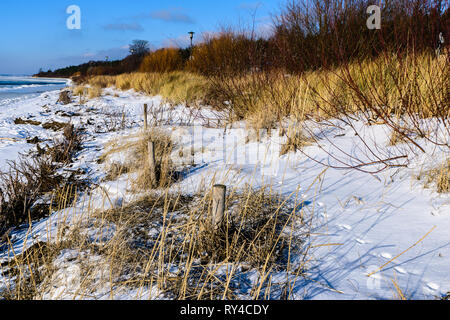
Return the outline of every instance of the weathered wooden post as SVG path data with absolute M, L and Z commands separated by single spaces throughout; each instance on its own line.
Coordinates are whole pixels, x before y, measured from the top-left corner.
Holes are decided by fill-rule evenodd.
M 146 104 L 144 104 L 144 130 L 147 131 L 148 129 L 148 105 Z
M 224 185 L 216 185 L 213 187 L 213 191 L 212 218 L 211 216 L 212 222 L 212 226 L 214 229 L 218 229 L 222 223 L 224 218 L 225 212 L 225 206 L 226 186 Z
M 122 115 L 122 119 L 121 128 L 122 130 L 125 129 L 125 122 L 126 124 L 125 117 L 125 110 Z
M 152 188 L 156 186 L 157 185 L 156 172 L 155 150 L 154 142 L 150 141 L 148 143 L 148 155 L 149 171 L 151 183 L 151 186 Z

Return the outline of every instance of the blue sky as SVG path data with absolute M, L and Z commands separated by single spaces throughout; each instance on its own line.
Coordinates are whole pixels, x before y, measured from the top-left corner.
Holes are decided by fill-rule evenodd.
M 214 1 L 208 0 L 170 0 L 166 1 L 146 0 L 37 0 L 0 0 L 0 74 L 34 74 L 41 68 L 47 70 L 104 58 L 108 56 L 112 59 L 123 58 L 128 53 L 127 45 L 134 39 L 147 39 L 154 49 L 176 43 L 184 47 L 188 42 L 187 32 L 195 31 L 198 40 L 201 33 L 217 31 L 222 25 L 249 25 L 252 20 L 252 13 L 256 12 L 255 20 L 260 30 L 265 30 L 270 23 L 272 14 L 276 14 L 284 1 L 278 0 L 245 1 L 241 0 Z M 69 16 L 65 10 L 71 5 L 78 5 L 81 10 L 81 30 L 68 30 L 65 24 Z

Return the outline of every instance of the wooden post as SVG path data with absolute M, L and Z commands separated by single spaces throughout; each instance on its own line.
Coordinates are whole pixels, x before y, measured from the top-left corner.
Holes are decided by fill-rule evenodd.
M 144 130 L 147 131 L 148 129 L 148 105 L 146 104 L 144 104 Z
M 150 141 L 148 143 L 148 157 L 149 167 L 150 173 L 149 171 L 151 182 L 151 188 L 156 187 L 157 183 L 156 176 L 156 170 L 155 151 L 154 142 Z
M 213 194 L 212 217 L 212 225 L 214 229 L 218 229 L 222 223 L 224 218 L 225 210 L 225 206 L 226 186 L 224 185 L 215 185 L 213 188 Z
M 123 111 L 122 118 L 121 128 L 122 130 L 125 129 L 125 122 L 126 124 L 125 117 L 125 111 Z

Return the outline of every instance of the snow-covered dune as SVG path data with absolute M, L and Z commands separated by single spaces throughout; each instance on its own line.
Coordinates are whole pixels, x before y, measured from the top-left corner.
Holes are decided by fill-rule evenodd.
M 424 166 L 437 165 L 449 156 L 446 149 L 429 146 L 426 154 L 409 154 L 408 167 L 393 167 L 376 174 L 370 174 L 356 170 L 327 168 L 316 161 L 333 164 L 330 154 L 335 154 L 331 141 L 354 155 L 362 150 L 361 141 L 348 126 L 321 132 L 329 138 L 320 140 L 321 148 L 314 144 L 306 147 L 303 152 L 290 153 L 280 156 L 280 147 L 285 141 L 279 137 L 278 130 L 263 134 L 260 141 L 254 139 L 244 123 L 236 123 L 226 129 L 211 124 L 217 123 L 217 113 L 208 108 L 198 111 L 181 106 L 173 107 L 164 104 L 160 97 L 148 97 L 132 91 L 122 92 L 107 88 L 104 95 L 80 105 L 77 101 L 66 106 L 56 103 L 59 91 L 46 92 L 37 97 L 0 106 L 0 170 L 7 168 L 6 161 L 16 159 L 18 154 L 36 147 L 25 140 L 35 137 L 48 141 L 62 133 L 46 130 L 40 125 L 16 125 L 13 120 L 20 118 L 46 123 L 50 121 L 69 122 L 86 128 L 87 138 L 84 150 L 80 152 L 71 169 L 83 168 L 94 181 L 101 184 L 110 194 L 112 205 L 130 201 L 133 197 L 126 188 L 129 178 L 121 177 L 115 182 L 100 182 L 105 173 L 97 160 L 104 151 L 105 143 L 115 138 L 135 133 L 142 129 L 143 121 L 142 111 L 144 103 L 149 105 L 151 114 L 159 116 L 161 127 L 169 133 L 178 146 L 173 155 L 175 163 L 184 160 L 176 157 L 180 150 L 194 150 L 196 167 L 173 187 L 191 194 L 199 185 L 207 183 L 214 178 L 216 182 L 238 187 L 250 183 L 255 187 L 269 185 L 284 196 L 295 194 L 304 199 L 305 213 L 313 215 L 313 233 L 311 237 L 311 257 L 304 277 L 295 280 L 293 299 L 391 299 L 396 297 L 395 282 L 409 299 L 434 299 L 450 291 L 450 194 L 438 194 L 433 187 L 424 188 L 424 183 L 416 178 Z M 368 126 L 358 123 L 365 131 L 367 137 L 377 137 L 378 143 L 386 145 L 389 138 L 389 129 L 381 125 Z M 117 131 L 107 131 L 107 118 L 115 113 L 125 113 L 126 129 Z M 47 240 L 50 217 L 34 224 L 35 239 Z M 27 230 L 19 229 L 12 234 L 16 254 L 22 251 Z M 69 215 L 75 216 L 82 213 L 84 207 L 81 203 Z M 273 274 L 273 282 L 286 276 L 282 271 Z M 121 298 L 135 298 L 135 293 L 122 293 Z M 386 152 L 396 155 L 395 148 L 386 147 Z M 0 254 L 1 259 L 7 259 L 7 250 Z

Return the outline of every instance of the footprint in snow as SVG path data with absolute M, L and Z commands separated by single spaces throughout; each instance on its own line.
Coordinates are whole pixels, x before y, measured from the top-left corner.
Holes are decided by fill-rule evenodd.
M 381 253 L 380 256 L 385 259 L 392 259 L 392 255 L 388 253 L 384 252 L 385 253 Z
M 339 224 L 337 225 L 341 230 L 345 230 L 349 231 L 352 230 L 352 227 L 348 225 L 344 224 Z
M 401 267 L 395 267 L 394 270 L 396 270 L 398 273 L 403 274 L 407 274 L 407 271 Z
M 434 291 L 437 291 L 439 289 L 439 285 L 432 282 L 430 282 L 426 284 L 428 288 Z

